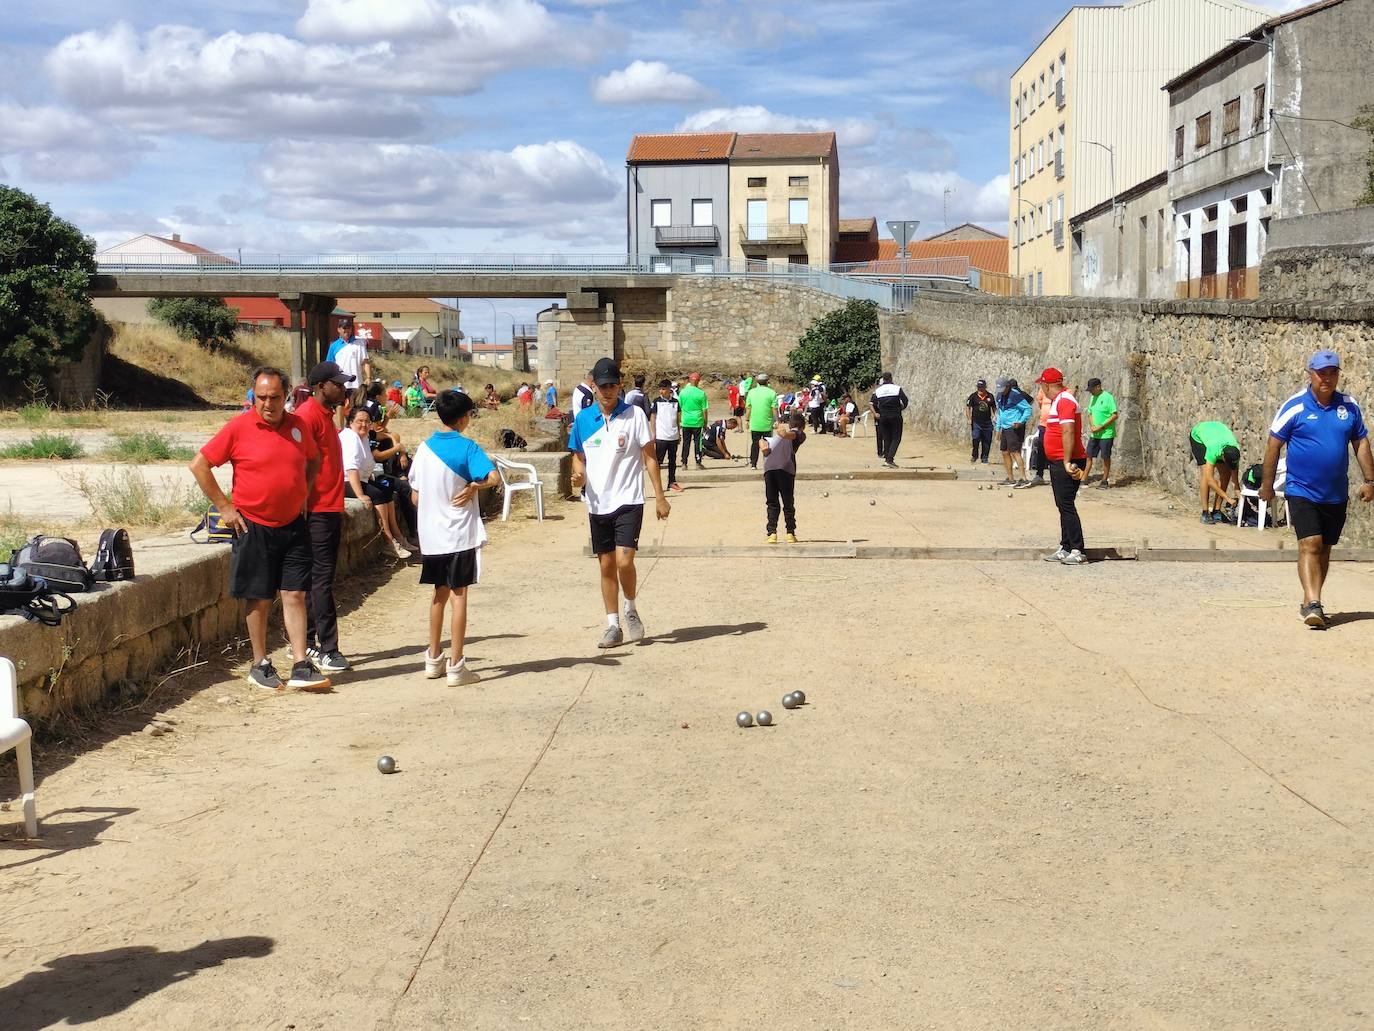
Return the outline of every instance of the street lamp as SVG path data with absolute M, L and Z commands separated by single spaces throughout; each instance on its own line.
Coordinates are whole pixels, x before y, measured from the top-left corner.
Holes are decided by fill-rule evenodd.
M 1109 179 L 1114 225 L 1118 214 L 1117 209 L 1114 170 L 1114 146 L 1091 140 L 1083 139 L 1083 143 L 1099 147 L 1107 151 L 1109 156 Z
M 1021 274 L 1021 251 L 1026 241 L 1021 236 L 1019 225 L 1019 214 L 1016 220 L 1018 224 L 1017 235 L 1016 258 L 1017 256 L 1016 268 L 1018 283 L 1020 282 Z M 1033 212 L 1038 212 L 1039 206 L 1021 197 L 1018 185 L 1017 201 L 1021 204 L 1031 207 Z

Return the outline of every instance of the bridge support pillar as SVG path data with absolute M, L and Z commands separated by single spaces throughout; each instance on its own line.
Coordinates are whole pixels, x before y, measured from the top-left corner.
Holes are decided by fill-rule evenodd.
M 306 374 L 305 333 L 305 313 L 302 308 L 302 298 L 298 295 L 281 295 L 280 299 L 288 310 L 288 329 L 290 340 L 289 367 L 288 371 L 294 386 L 304 381 Z
M 314 365 L 323 360 L 328 348 L 330 332 L 329 317 L 337 303 L 335 298 L 322 295 L 303 294 L 299 295 L 278 295 L 290 314 L 289 330 L 291 338 L 290 373 L 293 383 L 301 383 Z

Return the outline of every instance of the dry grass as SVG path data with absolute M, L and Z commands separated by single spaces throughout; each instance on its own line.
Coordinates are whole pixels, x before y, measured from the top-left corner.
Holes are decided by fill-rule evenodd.
M 183 384 L 209 404 L 226 405 L 241 402 L 247 388 L 246 381 L 254 363 L 252 358 L 269 350 L 260 348 L 257 335 L 245 334 L 235 347 L 218 352 L 212 352 L 182 338 L 169 328 L 155 324 L 118 324 L 108 353 L 136 367 Z M 287 350 L 283 339 L 278 360 L 286 359 Z
M 172 477 L 164 477 L 158 482 L 152 482 L 138 469 L 91 476 L 81 473 L 69 479 L 68 483 L 82 495 L 90 506 L 94 517 L 105 525 L 141 529 L 168 530 L 190 525 L 203 511 L 206 504 L 200 491 L 193 485 L 184 484 Z

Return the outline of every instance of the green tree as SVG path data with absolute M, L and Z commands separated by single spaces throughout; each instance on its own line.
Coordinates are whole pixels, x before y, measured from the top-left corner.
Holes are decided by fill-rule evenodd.
M 3 381 L 12 385 L 50 372 L 58 366 L 77 359 L 102 322 L 88 298 L 90 281 L 95 271 L 95 243 L 70 223 L 54 215 L 50 207 L 22 190 L 0 184 L 0 367 L 4 371 Z
M 1365 206 L 1374 205 L 1374 105 L 1365 105 L 1360 108 L 1359 115 L 1353 122 L 1354 127 L 1366 131 L 1370 135 L 1369 151 L 1366 157 L 1366 177 L 1364 193 L 1355 201 L 1357 206 Z
M 797 381 L 807 380 L 814 375 L 819 375 L 835 394 L 844 389 L 861 390 L 876 382 L 881 372 L 881 353 L 878 308 L 876 302 L 851 299 L 844 306 L 814 320 L 786 358 Z
M 215 350 L 232 341 L 237 323 L 238 309 L 226 305 L 221 298 L 160 298 L 149 301 L 148 312 L 171 327 L 183 338 L 194 340 L 208 349 Z

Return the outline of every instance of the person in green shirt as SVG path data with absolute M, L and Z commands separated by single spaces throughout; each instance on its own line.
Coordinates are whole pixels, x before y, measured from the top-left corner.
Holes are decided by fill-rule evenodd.
M 1086 484 L 1092 471 L 1094 460 L 1100 457 L 1102 461 L 1103 475 L 1098 487 L 1105 490 L 1110 487 L 1112 452 L 1117 431 L 1118 409 L 1113 395 L 1103 389 L 1102 381 L 1095 377 L 1086 381 L 1091 397 L 1087 407 L 1089 438 L 1087 449 L 1087 462 L 1083 479 Z
M 690 453 L 698 469 L 704 468 L 701 460 L 702 434 L 708 419 L 709 403 L 706 392 L 699 387 L 701 376 L 699 372 L 691 372 L 688 377 L 688 384 L 679 391 L 678 402 L 681 418 L 681 465 L 686 468 Z
M 1204 524 L 1223 523 L 1227 521 L 1220 509 L 1223 504 L 1234 504 L 1234 500 L 1226 492 L 1231 483 L 1239 484 L 1240 449 L 1234 433 L 1222 423 L 1214 421 L 1198 423 L 1191 431 L 1189 440 L 1190 452 L 1197 466 L 1201 468 L 1200 499 L 1202 512 L 1200 522 Z
M 747 419 L 751 436 L 750 467 L 757 470 L 760 450 L 759 441 L 770 434 L 773 428 L 778 395 L 769 386 L 769 377 L 767 373 L 760 373 L 755 384 L 747 393 L 745 403 Z

